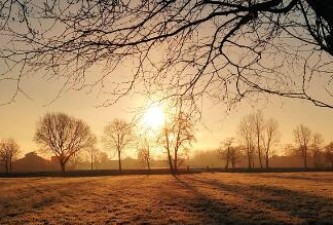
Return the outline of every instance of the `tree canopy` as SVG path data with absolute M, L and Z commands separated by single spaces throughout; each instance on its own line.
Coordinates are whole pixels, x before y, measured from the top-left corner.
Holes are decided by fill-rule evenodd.
M 110 122 L 105 126 L 104 131 L 103 141 L 107 149 L 112 151 L 113 153 L 117 155 L 118 159 L 118 163 L 119 171 L 123 170 L 122 169 L 122 165 L 121 163 L 122 157 L 126 147 L 133 141 L 133 124 L 121 119 L 114 119 L 114 120 Z
M 62 172 L 65 172 L 67 162 L 76 156 L 78 152 L 89 149 L 90 148 L 94 148 L 96 141 L 96 137 L 92 134 L 88 125 L 83 121 L 63 113 L 47 113 L 38 122 L 36 131 L 34 139 L 39 146 L 40 146 L 42 150 L 52 152 L 57 158 L 61 167 Z
M 71 88 L 92 90 L 96 88 L 107 89 L 109 95 L 103 105 L 109 105 L 138 86 L 150 92 L 162 90 L 170 95 L 194 100 L 208 94 L 228 103 L 236 102 L 247 96 L 257 93 L 267 93 L 287 97 L 307 100 L 318 106 L 333 108 L 332 72 L 333 42 L 333 6 L 330 0 L 250 0 L 246 1 L 240 0 L 179 0 L 156 1 L 150 0 L 116 0 L 112 1 L 86 0 L 78 1 L 40 0 L 24 1 L 5 1 L 0 4 L 0 37 L 5 41 L 0 46 L 0 57 L 5 68 L 0 80 L 11 80 L 17 83 L 17 89 L 13 96 L 24 92 L 20 82 L 25 74 L 34 73 L 37 69 L 42 76 L 64 78 L 64 88 Z M 103 73 L 88 78 L 87 71 L 97 66 L 104 65 Z M 123 67 L 132 67 L 124 72 Z M 115 79 L 110 74 L 118 75 Z

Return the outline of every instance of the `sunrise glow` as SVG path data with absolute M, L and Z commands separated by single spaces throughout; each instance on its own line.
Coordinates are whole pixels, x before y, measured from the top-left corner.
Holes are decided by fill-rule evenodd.
M 161 107 L 157 106 L 150 106 L 152 107 L 148 108 L 144 115 L 143 119 L 145 126 L 152 129 L 156 129 L 160 128 L 163 124 L 165 120 L 165 116 L 163 111 Z

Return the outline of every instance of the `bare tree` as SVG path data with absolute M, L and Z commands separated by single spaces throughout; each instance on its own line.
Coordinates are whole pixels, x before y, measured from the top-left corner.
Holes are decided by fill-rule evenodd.
M 178 171 L 178 167 L 182 164 L 184 159 L 181 157 L 187 152 L 188 155 L 189 147 L 191 147 L 191 143 L 195 140 L 193 128 L 193 124 L 191 119 L 191 115 L 183 112 L 180 112 L 176 118 L 173 129 L 175 135 L 174 148 L 174 169 L 176 173 Z
M 119 171 L 122 171 L 122 166 L 121 162 L 122 158 L 122 155 L 126 147 L 133 141 L 132 124 L 120 119 L 115 119 L 106 126 L 105 125 L 104 131 L 103 142 L 105 143 L 106 147 L 112 151 L 116 154 L 117 154 L 118 160 L 118 165 Z
M 160 136 L 158 140 L 166 150 L 170 169 L 172 173 L 176 173 L 180 164 L 184 161 L 181 157 L 184 155 L 186 158 L 186 151 L 188 155 L 189 148 L 191 144 L 195 139 L 194 134 L 194 127 L 192 119 L 193 114 L 185 112 L 183 106 L 182 100 L 180 104 L 176 103 L 174 107 L 176 112 L 168 114 L 169 120 L 165 125 L 161 132 Z
M 309 128 L 302 124 L 300 124 L 293 130 L 294 140 L 295 142 L 298 146 L 298 153 L 302 156 L 304 165 L 305 170 L 306 169 L 308 168 L 308 164 L 307 163 L 309 146 L 311 141 L 311 131 Z
M 314 133 L 312 143 L 310 147 L 312 159 L 313 159 L 313 163 L 315 168 L 319 168 L 322 164 L 322 159 L 321 161 L 322 155 L 322 147 L 324 140 L 321 134 L 319 133 Z
M 278 125 L 277 121 L 272 118 L 266 120 L 262 112 L 258 110 L 258 112 L 250 114 L 244 117 L 243 118 L 239 126 L 239 133 L 245 147 L 246 154 L 248 158 L 248 164 L 250 169 L 254 167 L 254 159 L 257 154 L 260 167 L 262 170 L 264 167 L 263 162 L 265 162 L 266 168 L 269 168 L 269 159 L 271 156 L 273 151 L 272 147 L 279 141 L 280 134 L 278 130 Z
M 230 138 L 226 138 L 223 142 L 221 148 L 218 149 L 219 156 L 226 162 L 225 167 L 226 172 L 229 168 L 229 164 L 232 160 L 234 152 L 234 146 L 235 139 L 232 137 L 228 137 Z
M 150 163 L 152 159 L 152 140 L 149 140 L 147 136 L 144 136 L 140 138 L 138 145 L 138 159 L 145 163 L 145 164 L 147 167 L 148 173 L 150 173 L 150 167 L 151 167 Z
M 12 171 L 12 160 L 18 155 L 19 151 L 19 146 L 14 140 L 10 138 L 11 139 L 3 139 L 0 143 L 0 161 L 2 161 L 5 167 L 6 174 Z
M 263 152 L 262 141 L 261 141 L 265 127 L 265 121 L 263 113 L 261 111 L 257 111 L 259 112 L 254 113 L 249 116 L 251 122 L 254 130 L 254 133 L 256 141 L 256 147 L 260 168 L 263 169 L 263 164 L 262 159 L 263 161 Z
M 252 122 L 251 121 L 251 117 L 249 116 L 245 116 L 241 121 L 239 125 L 239 131 L 240 137 L 244 145 L 244 149 L 247 157 L 248 165 L 248 169 L 251 170 L 251 168 L 254 168 L 255 150 L 255 133 Z
M 90 166 L 91 170 L 92 170 L 96 169 L 97 165 L 95 164 L 98 162 L 98 158 L 100 153 L 100 150 L 95 147 L 90 148 L 86 149 L 87 154 L 88 153 L 90 160 L 89 158 L 90 162 Z
M 275 119 L 271 118 L 266 121 L 265 122 L 265 126 L 264 131 L 261 138 L 262 139 L 262 143 L 265 156 L 265 161 L 266 169 L 270 168 L 269 167 L 269 160 L 272 155 L 273 151 L 273 145 L 279 142 L 280 134 L 280 133 L 278 129 L 278 123 Z
M 326 144 L 325 151 L 325 155 L 326 159 L 331 165 L 332 171 L 333 169 L 333 142 L 330 142 L 327 146 Z
M 99 169 L 101 165 L 102 165 L 107 162 L 109 158 L 107 153 L 99 150 L 100 149 L 93 147 L 95 148 L 91 148 L 86 151 L 85 158 L 86 161 L 90 162 L 90 169 L 93 170 Z
M 247 0 L 223 0 L 145 1 L 127 0 L 111 1 L 89 0 L 76 1 L 42 0 L 20 1 L 3 1 L 0 8 L 0 36 L 4 43 L 0 47 L 0 56 L 5 66 L 1 80 L 17 82 L 12 101 L 19 94 L 24 92 L 20 82 L 24 74 L 39 72 L 42 77 L 64 77 L 64 89 L 71 87 L 91 89 L 97 87 L 110 89 L 117 99 L 108 98 L 103 105 L 109 105 L 141 83 L 150 88 L 167 91 L 171 95 L 199 97 L 204 93 L 215 95 L 228 102 L 234 102 L 255 92 L 261 92 L 309 101 L 318 106 L 333 108 L 332 99 L 332 72 L 333 42 L 332 33 L 333 21 L 331 0 Z M 114 85 L 106 86 L 110 74 L 117 74 L 117 69 L 125 63 L 131 63 L 135 69 L 131 76 L 122 77 Z M 105 72 L 88 84 L 86 71 L 96 65 L 105 64 Z M 324 87 L 319 89 L 315 87 L 319 83 Z M 155 53 L 163 50 L 164 54 Z M 322 90 L 321 95 L 316 94 Z
M 175 118 L 176 120 L 173 129 L 175 137 L 174 146 L 174 168 L 175 172 L 177 172 L 180 165 L 181 166 L 185 160 L 184 156 L 188 155 L 193 141 L 195 141 L 193 122 L 191 118 L 191 115 L 183 112 L 182 112 L 180 113 L 179 113 L 177 118 Z
M 82 120 L 69 116 L 63 113 L 47 113 L 38 122 L 36 131 L 34 139 L 38 145 L 40 145 L 41 149 L 54 153 L 59 161 L 62 172 L 65 172 L 66 168 L 66 163 L 80 151 L 93 147 L 96 142 L 96 138 L 91 132 L 89 126 L 85 124 Z
M 107 162 L 109 158 L 107 153 L 103 151 L 98 151 L 96 156 L 93 158 L 95 159 L 94 162 L 94 168 L 96 169 L 100 168 L 100 166 Z
M 238 163 L 240 155 L 241 146 L 236 146 L 231 149 L 230 160 L 232 168 L 233 169 L 237 168 L 236 167 L 237 162 Z

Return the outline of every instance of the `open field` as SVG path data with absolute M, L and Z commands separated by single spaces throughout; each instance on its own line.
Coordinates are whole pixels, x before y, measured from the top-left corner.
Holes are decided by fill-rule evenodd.
M 269 173 L 259 174 L 237 173 L 207 173 L 175 176 L 167 175 L 154 175 L 150 176 L 140 175 L 105 177 L 66 178 L 0 178 L 0 224 L 124 224 L 266 224 L 333 224 L 333 173 L 325 173 Z

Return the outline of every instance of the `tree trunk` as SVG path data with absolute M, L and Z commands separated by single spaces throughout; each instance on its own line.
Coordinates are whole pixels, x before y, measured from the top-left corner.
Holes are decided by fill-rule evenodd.
M 118 152 L 118 166 L 120 173 L 122 171 L 121 158 L 121 154 L 120 150 L 116 151 Z
M 262 158 L 261 153 L 259 149 L 258 154 L 260 166 L 261 169 L 263 169 L 263 167 Z
M 178 149 L 175 149 L 174 158 L 174 172 L 177 173 L 178 169 Z
M 257 143 L 257 148 L 259 161 L 261 170 L 263 169 L 262 157 L 260 145 L 260 139 L 258 134 Z
M 249 152 L 248 153 L 248 169 L 251 170 L 251 164 L 252 166 L 251 161 L 251 156 Z M 248 151 L 249 151 L 249 150 L 248 149 Z
M 8 174 L 9 173 L 8 162 L 7 160 L 5 163 L 6 174 Z
M 229 158 L 227 158 L 226 161 L 225 170 L 228 171 L 229 163 Z
M 150 163 L 148 159 L 147 162 L 148 173 L 150 173 Z
M 266 164 L 266 169 L 269 169 L 269 157 L 267 152 L 265 157 L 266 159 L 265 158 L 266 162 L 265 161 Z
M 94 168 L 94 164 L 93 166 L 94 162 L 93 164 L 94 158 L 93 160 L 93 155 L 91 155 L 91 170 L 95 169 Z
M 304 155 L 304 169 L 307 170 L 307 153 L 305 150 Z
M 230 150 L 228 146 L 227 152 L 226 161 L 225 169 L 227 172 L 229 165 L 229 158 Z
M 251 157 L 252 163 L 252 168 L 255 168 L 255 156 L 253 156 Z
M 60 161 L 60 164 L 62 173 L 65 173 L 66 171 L 66 163 L 62 161 Z
M 232 163 L 231 161 L 232 165 L 232 169 L 235 169 L 236 165 L 235 167 L 236 164 L 234 159 L 232 157 Z
M 172 174 L 174 174 L 174 171 L 172 159 L 171 155 L 169 141 L 168 132 L 165 128 L 164 135 L 165 133 L 166 147 L 168 158 L 169 167 L 170 169 Z
M 12 159 L 9 159 L 9 172 L 12 172 Z
M 169 166 L 172 174 L 174 174 L 174 171 L 172 159 L 169 147 L 167 150 L 168 158 Z

